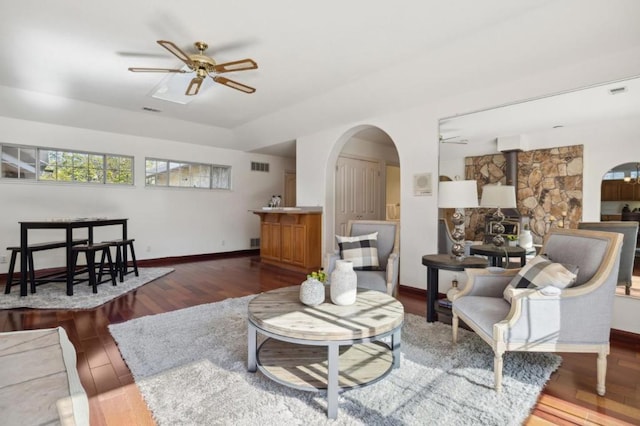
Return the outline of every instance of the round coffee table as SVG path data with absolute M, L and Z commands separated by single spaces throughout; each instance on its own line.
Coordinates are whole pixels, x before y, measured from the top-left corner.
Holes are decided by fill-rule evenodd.
M 333 305 L 327 293 L 324 303 L 316 306 L 306 306 L 299 301 L 299 285 L 274 290 L 260 294 L 248 304 L 248 371 L 254 372 L 258 369 L 269 378 L 284 385 L 303 390 L 317 391 L 327 389 L 327 417 L 337 418 L 339 392 L 373 383 L 380 380 L 400 365 L 401 328 L 404 317 L 404 306 L 396 299 L 384 293 L 370 290 L 359 290 L 355 304 L 347 306 Z M 385 343 L 380 340 L 390 335 L 390 343 Z M 258 347 L 258 335 L 265 336 Z

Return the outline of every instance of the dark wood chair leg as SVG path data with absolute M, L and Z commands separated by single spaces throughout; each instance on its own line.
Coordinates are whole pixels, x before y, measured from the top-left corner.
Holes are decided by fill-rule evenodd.
M 102 281 L 102 277 L 105 264 L 106 256 L 106 252 L 108 248 L 102 250 L 100 262 L 98 269 L 98 282 L 101 283 Z
M 126 266 L 123 261 L 124 257 L 122 251 L 123 249 L 120 244 L 116 244 L 116 269 L 119 276 L 119 281 L 122 282 L 124 281 L 124 276 L 126 272 Z
M 37 292 L 36 291 L 35 269 L 34 267 L 33 252 L 29 250 L 28 249 L 27 254 L 28 266 L 29 270 L 28 272 L 31 283 L 30 284 L 30 290 L 32 294 Z
M 95 264 L 95 251 L 90 251 L 85 252 L 87 263 L 88 270 L 89 274 L 89 283 L 92 287 L 92 292 L 97 294 L 97 284 Z
M 139 276 L 139 275 L 136 258 L 133 243 L 133 241 L 131 241 L 128 243 L 132 260 L 132 264 L 134 269 L 134 272 L 135 276 Z
M 13 280 L 13 276 L 18 252 L 16 250 L 12 250 L 12 252 L 8 271 L 6 283 L 5 288 L 5 294 L 10 294 L 12 284 Z
M 103 251 L 103 253 L 106 253 L 107 258 L 109 267 L 109 271 L 111 279 L 112 285 L 115 286 L 117 285 L 116 278 L 116 272 L 114 269 L 114 265 L 112 259 L 110 248 L 111 247 L 106 247 Z
M 75 274 L 77 267 L 77 263 L 78 255 L 79 255 L 78 251 L 74 250 L 72 253 L 72 266 L 71 270 L 73 271 L 73 274 Z M 73 287 L 71 287 L 69 296 L 72 296 L 73 294 Z

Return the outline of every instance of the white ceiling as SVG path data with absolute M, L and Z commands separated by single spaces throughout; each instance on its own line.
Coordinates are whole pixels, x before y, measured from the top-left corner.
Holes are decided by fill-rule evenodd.
M 74 100 L 53 112 L 40 105 L 13 103 L 0 107 L 0 115 L 146 136 L 243 149 L 260 147 L 252 135 L 261 135 L 266 143 L 288 152 L 297 136 L 331 126 L 417 105 L 428 99 L 461 93 L 552 67 L 578 63 L 595 56 L 640 46 L 640 1 L 632 0 L 587 1 L 581 0 L 422 0 L 393 2 L 378 0 L 326 0 L 319 2 L 284 0 L 189 1 L 151 0 L 93 2 L 72 0 L 3 2 L 0 18 L 0 90 L 3 99 L 39 98 Z M 227 74 L 231 78 L 258 89 L 251 96 L 220 85 L 211 85 L 186 106 L 150 98 L 150 93 L 162 80 L 163 74 L 128 72 L 127 67 L 179 67 L 181 63 L 155 42 L 160 39 L 170 40 L 191 53 L 193 41 L 202 40 L 211 46 L 207 52 L 220 63 L 249 57 L 257 62 L 260 69 Z M 158 109 L 159 113 L 143 112 L 142 107 Z M 246 135 L 244 143 L 229 143 Z M 152 125 L 158 116 L 164 124 Z
M 636 117 L 640 120 L 640 78 L 632 78 L 559 94 L 512 104 L 444 119 L 440 120 L 440 133 L 444 141 L 444 146 L 460 143 L 486 147 L 488 153 L 496 150 L 496 139 L 522 136 L 527 134 L 550 130 L 554 128 L 585 125 L 606 121 Z

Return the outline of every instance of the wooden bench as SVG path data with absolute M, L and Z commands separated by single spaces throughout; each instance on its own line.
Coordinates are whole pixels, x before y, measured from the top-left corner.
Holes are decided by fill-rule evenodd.
M 28 273 L 31 289 L 31 293 L 36 293 L 36 282 L 33 258 L 33 253 L 35 252 L 66 247 L 66 241 L 55 241 L 53 242 L 46 242 L 31 244 L 28 247 L 26 255 L 27 257 L 27 266 L 28 270 L 20 273 Z M 17 255 L 21 252 L 21 246 L 12 246 L 6 248 L 7 251 L 11 251 L 10 263 L 5 288 L 5 294 L 10 294 L 11 288 L 13 284 L 13 276 L 17 259 Z M 89 241 L 86 239 L 74 239 L 72 245 L 85 244 Z M 55 280 L 43 280 L 43 282 L 50 282 Z

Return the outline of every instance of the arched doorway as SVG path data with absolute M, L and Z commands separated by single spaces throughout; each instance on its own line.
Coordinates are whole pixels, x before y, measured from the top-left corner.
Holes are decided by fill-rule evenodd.
M 606 173 L 603 177 L 601 185 L 601 221 L 621 221 L 634 220 L 638 221 L 640 218 L 640 162 L 635 162 L 631 163 L 625 163 L 617 165 Z M 633 273 L 632 287 L 626 289 L 626 294 L 631 296 L 640 298 L 640 258 L 637 254 L 640 253 L 640 234 L 639 236 Z M 617 293 L 622 294 L 619 287 Z
M 371 126 L 362 126 L 344 139 L 344 143 L 339 149 L 335 165 L 334 186 L 333 190 L 334 198 L 334 234 L 344 235 L 346 231 L 346 225 L 349 220 L 367 219 L 376 220 L 400 220 L 400 168 L 398 152 L 393 141 L 387 133 L 377 127 Z

